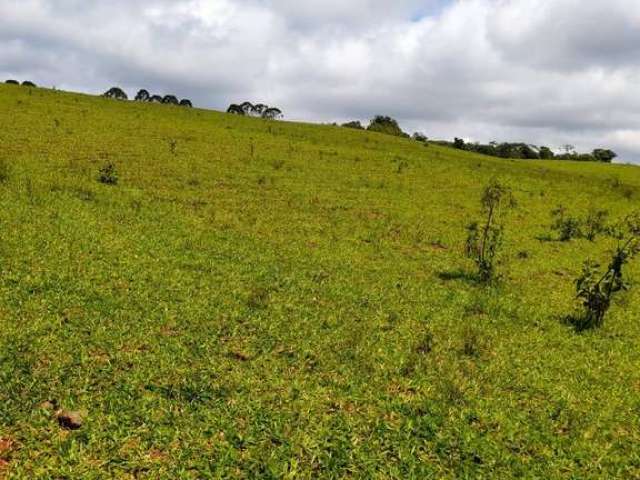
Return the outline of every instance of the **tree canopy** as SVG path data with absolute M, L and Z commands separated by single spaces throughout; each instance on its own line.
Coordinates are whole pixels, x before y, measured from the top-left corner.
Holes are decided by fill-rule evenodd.
M 364 130 L 364 128 L 360 121 L 352 121 L 342 124 L 342 127 L 360 130 Z
M 534 145 L 523 143 L 512 143 L 506 142 L 502 143 L 492 142 L 489 144 L 471 143 L 467 143 L 462 139 L 456 137 L 453 142 L 449 144 L 455 148 L 501 158 L 518 159 L 568 160 L 610 163 L 618 156 L 614 151 L 607 149 L 596 149 L 591 153 L 577 153 L 573 145 L 565 145 L 560 148 L 566 153 L 555 154 L 549 147 L 545 146 L 538 147 Z
M 136 95 L 134 100 L 137 101 L 143 102 L 147 102 L 150 100 L 150 96 L 149 92 L 145 89 L 140 89 Z
M 103 94 L 103 96 L 107 98 L 111 98 L 119 100 L 128 100 L 128 96 L 127 95 L 121 88 L 117 87 L 113 87 Z
M 402 131 L 397 121 L 389 116 L 377 115 L 371 120 L 367 130 L 381 133 L 389 135 L 404 137 L 408 138 L 410 136 Z
M 280 119 L 283 117 L 283 113 L 279 108 L 271 107 L 265 104 L 261 103 L 255 105 L 250 102 L 246 101 L 240 104 L 232 104 L 227 108 L 227 113 L 245 116 L 258 117 L 265 119 Z
M 164 104 L 179 105 L 179 102 L 176 96 L 172 95 L 165 95 L 162 100 L 163 105 Z

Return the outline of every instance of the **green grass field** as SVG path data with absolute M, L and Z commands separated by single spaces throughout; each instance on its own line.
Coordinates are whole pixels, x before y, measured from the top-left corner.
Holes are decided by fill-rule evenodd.
M 466 478 L 640 478 L 640 286 L 618 297 L 602 329 L 579 334 L 562 321 L 574 309 L 575 281 L 587 257 L 606 262 L 616 244 L 613 239 L 548 241 L 551 210 L 560 203 L 581 216 L 591 207 L 606 208 L 614 220 L 639 207 L 640 167 L 496 159 L 377 134 L 325 126 L 265 121 L 200 110 L 121 102 L 75 94 L 2 85 L 0 89 L 0 383 L 0 477 L 32 479 L 333 478 L 389 479 Z M 507 215 L 499 284 L 486 288 L 473 281 L 474 264 L 463 256 L 466 224 L 479 217 L 482 189 L 493 177 L 511 186 L 519 206 Z M 42 402 L 55 400 L 61 408 L 82 411 L 86 417 L 80 430 L 65 431 Z M 98 170 L 112 161 L 120 174 L 117 186 L 97 182 Z M 629 268 L 629 277 L 640 283 L 640 261 Z

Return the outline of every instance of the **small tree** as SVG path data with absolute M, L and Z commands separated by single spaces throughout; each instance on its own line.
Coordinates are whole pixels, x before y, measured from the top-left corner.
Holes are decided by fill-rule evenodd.
M 113 87 L 103 94 L 104 97 L 108 98 L 112 98 L 118 100 L 128 100 L 128 96 L 127 95 L 121 88 L 117 87 Z
M 484 190 L 481 202 L 482 206 L 482 212 L 485 217 L 481 226 L 478 221 L 467 225 L 466 255 L 473 260 L 476 264 L 480 281 L 484 283 L 490 283 L 495 277 L 495 261 L 503 238 L 503 227 L 499 221 L 504 207 L 510 208 L 515 205 L 510 189 L 493 179 Z
M 421 142 L 423 143 L 428 141 L 428 137 L 424 134 L 420 132 L 416 132 L 412 135 L 412 139 L 416 141 Z
M 608 211 L 602 210 L 590 209 L 584 221 L 584 230 L 583 234 L 586 239 L 593 242 L 599 234 L 610 232 L 610 229 L 607 227 Z
M 255 108 L 251 102 L 246 101 L 239 105 L 244 115 L 250 115 L 253 113 L 254 109 Z
M 539 155 L 540 159 L 548 160 L 549 159 L 553 159 L 555 155 L 553 151 L 548 147 L 546 146 L 542 146 L 539 150 Z
M 179 102 L 176 96 L 172 95 L 165 95 L 162 100 L 162 103 L 165 104 L 175 105 L 179 105 Z
M 6 80 L 5 84 L 15 85 L 19 85 L 21 84 L 17 81 L 12 79 Z
M 283 115 L 281 110 L 277 108 L 267 108 L 262 114 L 262 118 L 265 119 L 272 120 L 281 119 Z
M 28 81 L 24 81 L 22 82 L 22 86 L 23 86 L 31 88 L 36 88 L 36 84 L 34 82 Z
M 269 109 L 268 105 L 260 103 L 255 105 L 252 110 L 252 114 L 256 116 L 261 116 Z
M 342 127 L 360 130 L 364 130 L 364 128 L 361 123 L 360 121 L 352 121 L 342 124 Z
M 538 151 L 536 151 L 536 147 L 526 144 L 522 144 L 520 147 L 521 154 L 523 158 L 528 159 L 539 159 L 540 155 Z
M 135 97 L 135 101 L 143 102 L 147 102 L 150 100 L 150 96 L 149 92 L 145 89 L 140 89 L 142 90 L 139 90 Z
M 407 136 L 402 130 L 396 120 L 388 116 L 377 115 L 371 120 L 367 130 L 395 136 Z
M 227 112 L 228 113 L 239 115 L 244 115 L 244 111 L 243 110 L 239 105 L 235 104 L 232 104 L 228 107 Z
M 630 233 L 625 242 L 618 246 L 609 265 L 603 275 L 598 264 L 588 261 L 584 263 L 582 275 L 576 280 L 577 297 L 582 311 L 568 320 L 580 331 L 601 327 L 606 314 L 610 308 L 614 294 L 630 288 L 623 274 L 623 268 L 633 256 L 640 252 L 640 224 L 636 218 L 635 225 L 631 224 Z
M 179 104 L 181 106 L 189 108 L 192 108 L 193 106 L 192 102 L 188 99 L 182 99 Z
M 152 95 L 149 99 L 148 101 L 151 103 L 162 103 L 163 101 L 163 97 L 159 95 Z
M 614 151 L 607 149 L 595 149 L 592 154 L 595 160 L 605 163 L 610 163 L 618 156 Z
M 465 150 L 465 142 L 463 139 L 456 137 L 455 136 L 453 144 L 454 148 L 462 150 Z

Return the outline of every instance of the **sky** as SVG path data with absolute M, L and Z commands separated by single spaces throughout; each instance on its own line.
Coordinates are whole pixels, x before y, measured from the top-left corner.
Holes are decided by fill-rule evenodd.
M 139 88 L 190 98 L 196 106 L 224 110 L 230 104 L 247 100 L 281 107 L 287 119 L 318 122 L 366 121 L 379 113 L 397 118 L 405 132 L 422 131 L 430 138 L 451 139 L 455 136 L 471 141 L 519 141 L 558 148 L 569 143 L 584 152 L 598 147 L 614 148 L 622 161 L 640 163 L 640 0 L 0 0 L 0 78 L 35 81 L 38 85 L 98 94 L 117 84 L 133 96 Z

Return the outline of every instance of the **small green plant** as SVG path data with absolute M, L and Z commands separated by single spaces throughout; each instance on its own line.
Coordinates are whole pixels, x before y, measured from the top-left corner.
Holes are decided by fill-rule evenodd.
M 593 210 L 593 209 L 588 212 L 584 222 L 584 238 L 590 241 L 594 241 L 598 235 L 610 232 L 607 226 L 608 212 L 605 210 Z
M 462 347 L 461 351 L 465 356 L 472 357 L 479 357 L 485 348 L 484 341 L 478 328 L 474 326 L 469 325 L 462 331 Z
M 568 215 L 566 208 L 561 205 L 552 211 L 553 222 L 551 228 L 558 233 L 558 239 L 564 242 L 581 236 L 580 221 L 576 218 Z
M 565 242 L 574 239 L 583 238 L 593 242 L 600 234 L 609 234 L 611 229 L 607 226 L 608 212 L 605 210 L 600 210 L 590 209 L 586 217 L 582 219 L 569 215 L 566 208 L 561 205 L 552 211 L 553 222 L 550 228 L 557 232 L 559 241 Z
M 503 208 L 512 208 L 515 204 L 510 189 L 494 180 L 484 190 L 482 198 L 482 212 L 485 216 L 482 225 L 478 222 L 471 223 L 467 227 L 466 253 L 469 258 L 473 259 L 476 264 L 480 281 L 484 283 L 490 283 L 495 277 L 495 262 L 503 237 L 503 227 L 500 221 Z
M 640 224 L 635 217 L 630 224 L 630 233 L 626 241 L 617 248 L 608 267 L 603 274 L 600 269 L 600 265 L 590 261 L 584 262 L 582 275 L 576 280 L 577 298 L 583 311 L 569 318 L 570 323 L 579 331 L 601 327 L 604 322 L 605 316 L 611 305 L 613 296 L 618 292 L 629 289 L 629 285 L 623 274 L 623 268 L 633 256 L 640 252 Z
M 270 294 L 266 288 L 260 287 L 254 287 L 250 292 L 247 301 L 247 305 L 250 309 L 254 310 L 258 310 L 266 308 L 268 306 Z
M 116 185 L 118 182 L 118 176 L 116 168 L 113 163 L 109 162 L 99 169 L 98 182 L 109 185 Z
M 177 145 L 178 143 L 176 139 L 168 139 L 169 149 L 172 155 L 175 156 L 177 152 Z
M 0 184 L 5 183 L 9 180 L 10 174 L 10 168 L 8 164 L 4 159 L 0 159 Z

